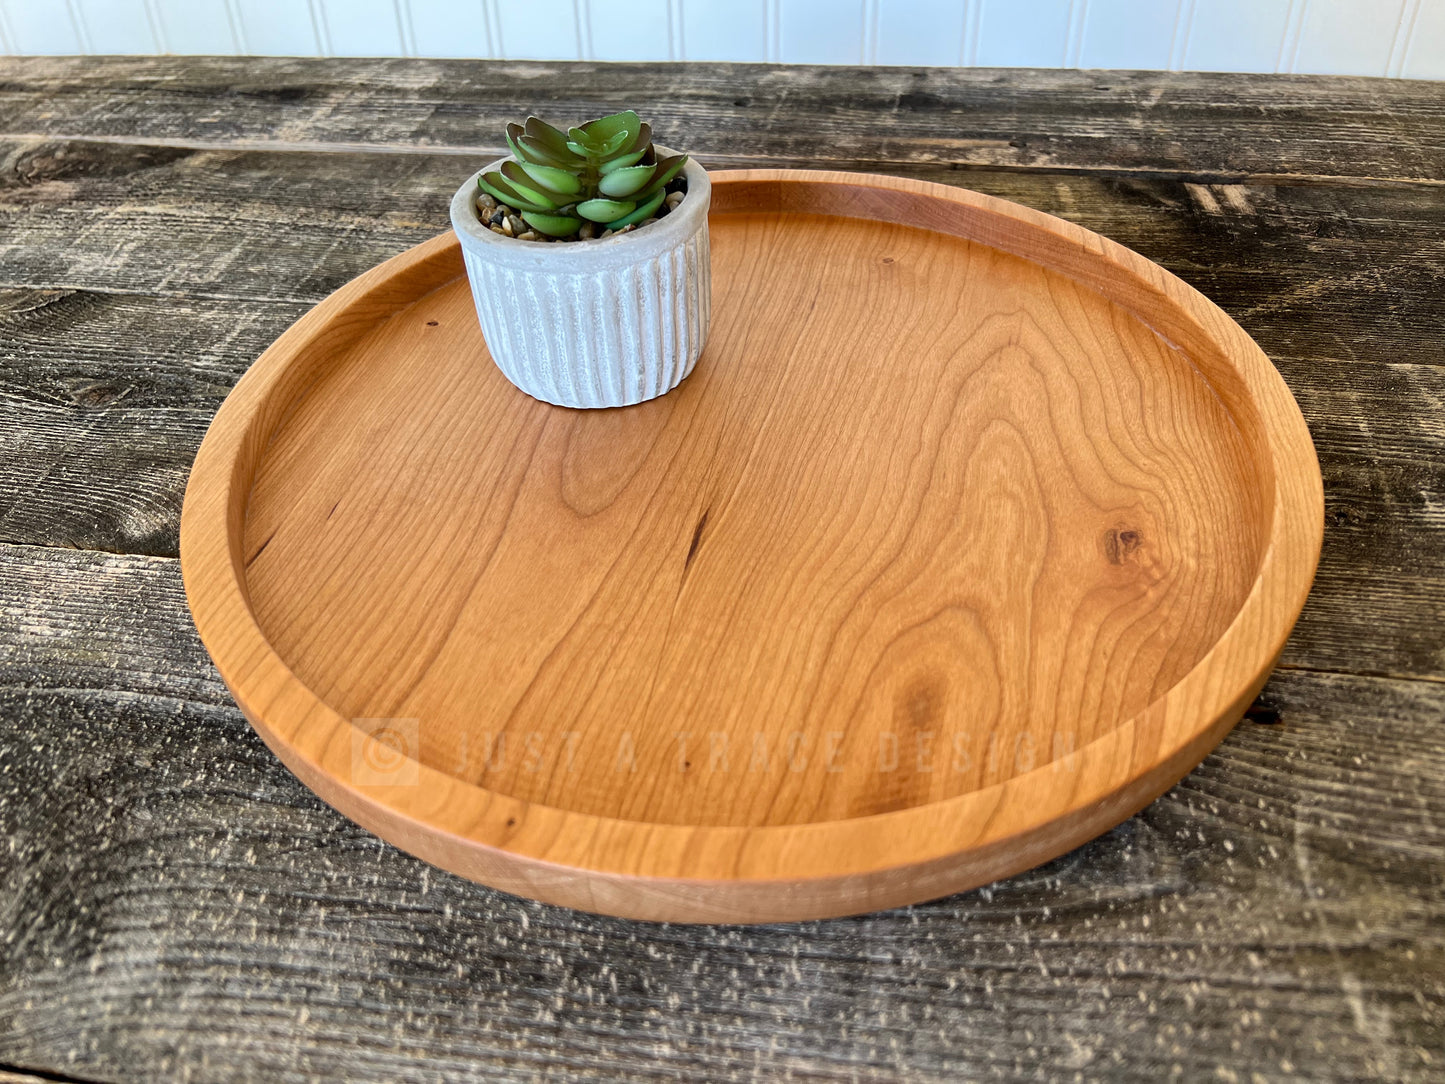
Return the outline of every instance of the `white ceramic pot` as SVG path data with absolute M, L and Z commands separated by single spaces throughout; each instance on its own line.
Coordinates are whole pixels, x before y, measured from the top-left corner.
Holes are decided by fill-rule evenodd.
M 684 168 L 688 193 L 673 212 L 646 227 L 604 239 L 551 243 L 518 240 L 495 233 L 480 221 L 476 202 L 478 174 L 499 168 L 500 160 L 471 177 L 458 191 L 451 204 L 451 221 L 461 244 L 484 339 L 496 364 L 513 384 L 538 400 L 569 407 L 595 408 L 636 404 L 669 392 L 691 372 L 705 344 L 710 324 L 711 279 L 707 221 L 711 191 L 706 171 L 690 158 Z

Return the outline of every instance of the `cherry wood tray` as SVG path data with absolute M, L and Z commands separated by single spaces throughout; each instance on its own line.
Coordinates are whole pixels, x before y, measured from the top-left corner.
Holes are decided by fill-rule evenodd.
M 1009 876 L 1072 848 L 1136 812 L 1195 766 L 1239 718 L 1265 680 L 1306 598 L 1322 540 L 1322 484 L 1308 429 L 1279 374 L 1239 326 L 1197 292 L 1145 258 L 1063 220 L 965 190 L 881 176 L 741 170 L 713 174 L 713 329 L 697 371 L 672 394 L 638 407 L 585 413 L 547 406 L 512 388 L 487 357 L 452 234 L 424 243 L 352 281 L 291 327 L 236 385 L 203 441 L 186 495 L 181 564 L 199 633 L 242 710 L 280 759 L 327 802 L 396 845 L 468 878 L 552 903 L 651 920 L 759 922 L 839 915 L 921 901 Z

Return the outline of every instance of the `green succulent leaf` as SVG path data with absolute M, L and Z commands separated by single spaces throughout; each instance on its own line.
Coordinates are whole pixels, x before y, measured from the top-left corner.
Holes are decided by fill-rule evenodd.
M 636 112 L 628 110 L 591 121 L 582 126 L 581 131 L 587 136 L 589 141 L 601 146 L 615 139 L 622 133 L 628 133 L 617 149 L 631 148 L 641 130 L 642 122 Z
M 513 155 L 519 162 L 540 165 L 567 171 L 580 170 L 585 164 L 584 160 L 568 153 L 566 160 L 559 158 L 525 135 L 515 136 L 509 131 L 506 142 Z
M 507 124 L 507 146 L 512 152 L 512 156 L 521 162 L 531 162 L 535 165 L 550 166 L 554 169 L 580 169 L 583 161 L 566 150 L 565 141 L 560 154 L 529 136 L 520 124 Z
M 519 143 L 516 143 L 509 139 L 508 145 L 514 159 L 523 164 L 538 164 L 552 166 L 552 161 L 544 156 L 539 156 L 534 152 L 527 149 Z
M 479 186 L 501 202 L 514 209 L 519 210 L 556 211 L 556 206 L 545 206 L 521 195 L 499 174 L 494 172 L 479 179 Z
M 615 200 L 599 198 L 579 203 L 576 209 L 581 216 L 597 223 L 608 224 L 632 212 L 638 205 L 632 200 Z
M 512 190 L 500 173 L 492 172 L 478 177 L 479 186 L 501 202 L 514 206 L 512 201 L 519 198 L 518 194 Z
M 687 155 L 675 155 L 664 159 L 655 166 L 656 172 L 652 180 L 646 188 L 638 193 L 638 198 L 645 198 L 649 196 L 655 191 L 663 188 L 680 173 L 687 161 Z
M 610 223 L 610 228 L 619 229 L 645 221 L 652 216 L 661 205 L 666 195 L 665 191 L 659 190 L 656 194 L 646 201 L 638 205 L 634 211 Z
M 526 136 L 540 146 L 542 150 L 565 161 L 568 153 L 568 138 L 561 131 L 534 116 L 527 118 L 524 128 Z
M 532 115 L 524 124 L 509 123 L 504 131 L 511 158 L 478 179 L 480 188 L 519 213 L 532 229 L 551 237 L 563 238 L 575 235 L 587 221 L 620 229 L 651 219 L 666 198 L 666 187 L 688 161 L 685 155 L 661 157 L 652 143 L 652 128 L 629 109 L 563 131 Z
M 625 130 L 611 137 L 602 144 L 599 151 L 599 157 L 606 158 L 623 151 L 629 146 L 634 135 Z
M 615 198 L 628 197 L 640 191 L 652 181 L 657 168 L 656 166 L 640 165 L 615 170 L 604 174 L 599 181 L 598 188 L 602 195 Z
M 515 123 L 509 123 L 506 128 L 505 136 L 507 144 L 513 155 L 520 160 L 526 159 L 530 156 L 520 147 L 519 140 L 523 133 L 522 126 Z
M 599 166 L 599 173 L 604 176 L 617 170 L 632 166 L 641 160 L 646 153 L 644 149 L 611 158 Z
M 539 232 L 554 237 L 566 237 L 576 233 L 582 227 L 582 219 L 577 218 L 531 211 L 522 211 L 522 217 L 525 222 Z
M 652 130 L 649 123 L 643 122 L 637 135 L 629 148 L 629 152 L 640 152 L 645 154 L 651 146 L 652 140 Z
M 578 194 L 582 189 L 582 181 L 568 171 L 548 165 L 541 165 L 523 161 L 520 166 L 531 179 L 546 187 L 549 191 L 569 196 Z
M 573 127 L 568 132 L 569 139 L 568 147 L 578 153 L 583 153 L 592 158 L 607 158 L 628 146 L 633 136 L 626 130 L 618 131 L 610 135 L 600 137 L 590 134 L 586 129 Z
M 501 165 L 501 173 L 512 189 L 529 202 L 545 209 L 556 209 L 567 202 L 567 194 L 553 192 L 532 178 L 520 163 L 508 160 Z
M 517 154 L 517 158 L 568 170 L 581 170 L 585 164 L 585 159 L 573 154 L 564 147 L 560 154 L 546 147 L 530 136 L 524 134 L 516 142 L 522 153 Z M 518 147 L 513 147 L 515 154 Z

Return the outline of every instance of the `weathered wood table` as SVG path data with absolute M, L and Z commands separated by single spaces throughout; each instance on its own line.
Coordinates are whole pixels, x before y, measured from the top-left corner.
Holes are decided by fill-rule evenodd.
M 1128 73 L 162 58 L 0 60 L 0 872 L 0 1077 L 12 1080 L 583 1079 L 1440 1079 L 1445 1073 L 1445 84 L 1368 80 Z M 178 516 L 189 465 L 213 411 L 256 354 L 308 307 L 360 271 L 444 229 L 456 180 L 497 150 L 503 120 L 534 110 L 565 119 L 621 104 L 633 104 L 708 165 L 780 164 L 881 171 L 965 185 L 1076 220 L 1156 259 L 1215 299 L 1254 335 L 1289 380 L 1316 438 L 1328 496 L 1325 548 L 1314 594 L 1267 692 L 1222 747 L 1169 794 L 1107 836 L 1030 875 L 938 903 L 859 919 L 770 928 L 648 926 L 568 912 L 501 895 L 439 872 L 378 841 L 322 805 L 266 751 L 229 700 L 193 632 L 176 564 Z

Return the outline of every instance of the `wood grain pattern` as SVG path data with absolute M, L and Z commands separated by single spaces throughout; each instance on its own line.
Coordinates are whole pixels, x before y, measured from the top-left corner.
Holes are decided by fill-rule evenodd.
M 445 227 L 445 196 L 456 176 L 457 158 L 417 153 L 199 152 L 161 163 L 123 146 L 71 143 L 31 145 L 0 179 L 0 219 L 6 231 L 5 279 L 17 286 L 0 300 L 0 419 L 0 539 L 175 556 L 184 483 L 201 437 L 225 394 L 263 348 L 329 289 Z M 1436 508 L 1445 506 L 1445 435 L 1435 421 L 1445 388 L 1437 331 L 1445 319 L 1445 222 L 1432 187 L 1242 186 L 1026 172 L 957 172 L 925 164 L 904 171 L 920 180 L 966 180 L 971 187 L 1058 215 L 1128 245 L 1185 279 L 1232 314 L 1280 367 L 1306 413 L 1326 477 L 1330 520 L 1314 595 L 1283 657 L 1297 666 L 1445 678 L 1439 614 L 1445 611 L 1445 537 Z M 345 194 L 317 205 L 317 190 Z M 87 285 L 88 289 L 42 287 L 55 282 Z
M 0 660 L 1 815 L 13 846 L 0 849 L 6 939 L 0 954 L 0 1059 L 80 1080 L 258 1078 L 298 1084 L 317 1077 L 420 1082 L 484 1072 L 489 1080 L 853 1080 L 880 1082 L 1094 1075 L 1144 1083 L 1168 1077 L 1431 1081 L 1445 1030 L 1445 902 L 1438 873 L 1445 863 L 1445 750 L 1440 741 L 1445 685 L 1278 668 L 1251 713 L 1193 773 L 1125 825 L 1032 873 L 924 906 L 799 926 L 675 926 L 630 922 L 518 899 L 450 876 L 389 846 L 324 805 L 270 753 L 233 704 L 194 632 L 175 559 L 0 545 Z
M 713 167 L 750 164 L 889 171 L 901 163 L 970 168 L 1075 170 L 1115 176 L 1177 174 L 1208 181 L 1364 184 L 1445 180 L 1445 119 L 1440 115 L 1438 84 L 1416 81 L 1184 72 L 889 68 L 698 63 L 663 65 L 409 59 L 336 61 L 274 57 L 135 57 L 15 58 L 0 57 L 0 135 L 84 136 L 135 143 L 175 141 L 183 146 L 329 146 L 335 150 L 453 150 L 491 160 L 506 150 L 495 141 L 506 121 L 530 111 L 557 118 L 594 116 L 619 100 L 630 102 L 670 138 Z
M 1440 721 L 1445 715 L 1445 434 L 1439 423 L 1445 246 L 1437 185 L 1442 169 L 1438 86 L 1353 79 L 1200 77 L 1188 73 L 892 72 L 869 84 L 858 73 L 701 66 L 408 65 L 404 62 L 90 58 L 0 62 L 0 129 L 79 138 L 6 141 L 0 152 L 0 478 L 1 538 L 0 576 L 0 971 L 0 1063 L 67 1080 L 544 1080 L 895 1081 L 1089 1079 L 1435 1080 L 1440 1075 L 1445 798 Z M 234 382 L 268 342 L 331 288 L 445 227 L 444 202 L 488 118 L 555 98 L 560 103 L 646 102 L 716 150 L 764 148 L 777 166 L 848 164 L 975 188 L 1059 215 L 1133 247 L 1202 291 L 1237 319 L 1282 371 L 1311 426 L 1326 483 L 1326 536 L 1317 583 L 1273 678 L 1242 725 L 1173 790 L 1104 837 L 1027 876 L 924 906 L 795 927 L 644 925 L 535 904 L 437 873 L 328 810 L 269 753 L 235 708 L 194 634 L 175 561 L 176 546 L 183 480 L 206 424 Z M 159 162 L 140 144 L 183 140 L 190 153 Z
M 341 154 L 315 149 L 257 150 L 176 148 L 49 140 L 0 142 L 6 169 L 0 173 L 0 220 L 8 243 L 4 286 L 81 286 L 95 290 L 220 300 L 318 301 L 363 271 L 446 228 L 447 199 L 457 178 L 486 160 L 423 152 L 421 148 Z M 1210 185 L 1175 179 L 1087 176 L 1066 172 L 959 171 L 950 164 L 925 161 L 887 165 L 890 174 L 964 186 L 1044 210 L 1111 237 L 1121 237 L 1274 339 L 1272 352 L 1340 357 L 1347 347 L 1367 354 L 1385 322 L 1404 360 L 1434 360 L 1431 332 L 1445 316 L 1445 302 L 1432 286 L 1440 271 L 1445 230 L 1434 185 L 1358 188 L 1304 185 Z M 145 246 L 132 243 L 138 231 L 148 238 Z
M 715 222 L 717 318 L 706 361 L 682 391 L 637 410 L 577 415 L 520 399 L 485 360 L 453 249 L 443 237 L 360 280 L 291 330 L 237 388 L 201 449 L 183 517 L 183 562 L 199 626 L 240 704 L 282 757 L 325 797 L 402 845 L 473 877 L 575 905 L 650 918 L 801 918 L 923 898 L 1035 864 L 1146 803 L 1217 741 L 1260 687 L 1302 602 L 1319 548 L 1319 480 L 1306 430 L 1279 377 L 1235 324 L 1147 261 L 1057 220 L 966 192 L 843 174 L 719 174 Z M 378 776 L 364 721 L 381 720 L 404 743 L 406 776 Z

